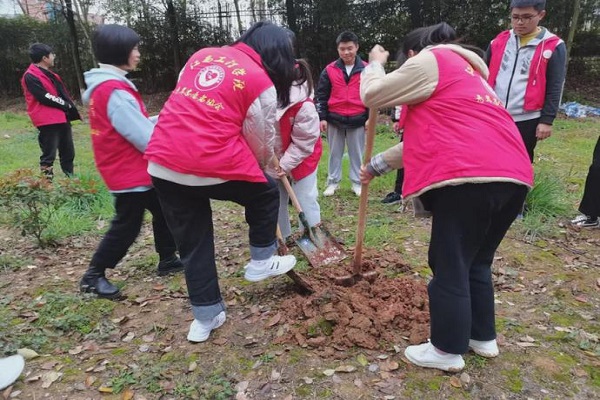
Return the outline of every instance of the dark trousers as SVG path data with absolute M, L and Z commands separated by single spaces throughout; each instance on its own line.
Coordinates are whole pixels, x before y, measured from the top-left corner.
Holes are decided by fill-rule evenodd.
M 394 192 L 400 194 L 402 193 L 402 189 L 404 177 L 404 168 L 402 168 L 397 170 L 396 178 L 395 181 Z
M 600 136 L 594 148 L 592 162 L 586 180 L 582 199 L 579 207 L 579 211 L 588 216 L 596 217 L 600 217 Z
M 71 176 L 74 171 L 74 167 L 73 163 L 75 156 L 75 151 L 72 134 L 71 123 L 62 123 L 42 126 L 38 127 L 38 141 L 42 154 L 40 157 L 40 169 L 46 174 L 51 176 L 54 162 L 58 153 L 60 161 L 60 165 L 62 170 L 67 176 Z
M 433 277 L 428 286 L 431 328 L 431 341 L 434 346 L 443 351 L 454 354 L 462 354 L 467 351 L 469 339 L 484 341 L 495 339 L 494 293 L 491 268 L 495 252 L 505 234 L 521 209 L 527 190 L 525 186 L 509 183 L 489 183 L 485 184 L 466 184 L 455 186 L 447 186 L 427 192 L 422 196 L 425 205 L 433 214 L 431 237 L 428 257 Z
M 114 193 L 115 215 L 106 234 L 105 234 L 92 258 L 90 264 L 102 268 L 114 268 L 125 255 L 139 234 L 142 226 L 145 210 L 151 211 L 152 217 L 152 223 L 155 248 L 161 260 L 168 258 L 174 255 L 176 251 L 176 244 L 167 226 L 155 189 L 142 192 Z
M 537 144 L 536 130 L 540 120 L 539 118 L 529 120 L 517 122 L 516 121 L 516 125 L 520 133 L 523 140 L 529 156 L 531 163 L 533 163 L 534 159 L 534 150 Z
M 262 248 L 271 246 L 277 241 L 275 236 L 279 206 L 279 194 L 277 186 L 273 179 L 269 177 L 267 183 L 257 183 L 242 181 L 229 181 L 218 185 L 200 186 L 186 186 L 153 177 L 153 183 L 158 193 L 165 217 L 177 244 L 182 262 L 185 266 L 186 281 L 191 304 L 195 306 L 210 306 L 222 301 L 216 269 L 211 199 L 232 201 L 245 207 L 245 219 L 249 226 L 249 241 L 251 246 Z

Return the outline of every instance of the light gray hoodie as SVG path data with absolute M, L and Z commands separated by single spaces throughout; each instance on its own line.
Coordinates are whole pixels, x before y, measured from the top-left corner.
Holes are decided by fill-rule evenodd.
M 145 151 L 153 131 L 154 127 L 156 121 L 145 116 L 142 111 L 136 98 L 124 90 L 115 90 L 110 96 L 107 107 L 107 114 L 114 129 L 142 153 Z M 130 86 L 133 90 L 137 91 L 135 85 L 125 76 L 127 72 L 112 65 L 106 64 L 100 64 L 100 68 L 95 68 L 84 73 L 85 82 L 88 87 L 83 96 L 83 100 L 84 104 L 89 104 L 91 95 L 96 87 L 102 83 L 111 80 L 117 80 L 125 83 Z

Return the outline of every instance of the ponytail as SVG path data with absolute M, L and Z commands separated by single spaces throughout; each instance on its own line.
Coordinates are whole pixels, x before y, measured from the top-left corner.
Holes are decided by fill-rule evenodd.
M 307 82 L 308 92 L 309 98 L 312 93 L 314 85 L 314 82 L 309 64 L 305 59 L 297 59 L 296 61 L 295 76 L 296 74 L 294 86 L 300 86 Z

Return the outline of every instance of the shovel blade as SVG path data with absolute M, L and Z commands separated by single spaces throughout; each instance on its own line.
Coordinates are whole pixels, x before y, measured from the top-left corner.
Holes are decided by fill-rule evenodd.
M 328 231 L 321 226 L 316 226 L 318 227 L 311 228 L 312 236 L 307 233 L 295 240 L 297 245 L 307 258 L 310 264 L 315 267 L 323 266 L 339 262 L 347 257 L 347 254 L 339 244 L 331 235 Z

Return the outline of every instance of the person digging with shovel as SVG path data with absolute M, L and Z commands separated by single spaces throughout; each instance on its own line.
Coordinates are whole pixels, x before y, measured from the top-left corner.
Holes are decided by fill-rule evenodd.
M 428 262 L 434 275 L 428 286 L 431 332 L 431 341 L 420 345 L 408 346 L 404 354 L 410 362 L 419 366 L 459 372 L 465 365 L 462 355 L 470 349 L 483 357 L 495 357 L 499 353 L 496 341 L 494 310 L 494 295 L 491 267 L 496 249 L 519 212 L 528 190 L 533 185 L 533 172 L 525 146 L 511 117 L 486 81 L 488 69 L 479 55 L 457 44 L 455 31 L 444 22 L 425 29 L 409 33 L 404 40 L 402 50 L 407 60 L 400 68 L 386 75 L 384 68 L 389 53 L 377 44 L 372 50 L 361 83 L 361 98 L 367 107 L 388 107 L 401 104 L 408 107 L 403 142 L 377 155 L 361 168 L 360 181 L 365 185 L 374 177 L 401 167 L 406 170 L 403 194 L 404 199 L 412 199 L 433 216 Z

